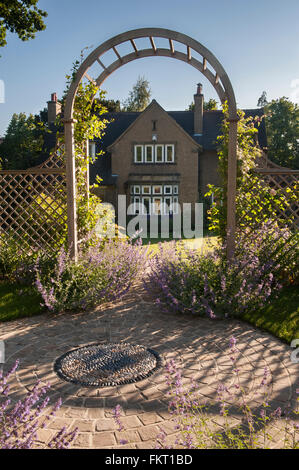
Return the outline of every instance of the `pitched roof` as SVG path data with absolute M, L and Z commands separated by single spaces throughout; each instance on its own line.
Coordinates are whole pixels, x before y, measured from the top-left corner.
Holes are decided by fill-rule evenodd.
M 111 184 L 111 154 L 105 150 L 116 141 L 134 122 L 142 113 L 140 112 L 111 112 L 102 116 L 110 121 L 103 136 L 97 143 L 99 149 L 106 153 L 96 160 L 95 164 L 90 166 L 90 171 L 91 181 L 94 182 L 96 174 L 100 174 L 103 179 L 103 184 Z M 223 114 L 221 110 L 215 110 L 211 111 L 204 111 L 203 118 L 203 136 L 194 136 L 194 111 L 164 111 L 172 118 L 173 118 L 192 139 L 203 147 L 203 150 L 216 150 L 217 146 L 216 142 L 217 136 L 221 134 L 221 126 L 223 118 Z M 267 143 L 265 124 L 263 119 L 258 129 L 258 141 L 261 148 L 266 147 Z M 253 116 L 257 116 L 261 117 L 264 113 L 263 107 L 256 109 L 244 109 L 245 117 Z
M 156 100 L 152 100 L 152 101 L 147 107 L 144 111 L 140 112 L 134 122 L 131 123 L 124 131 L 110 146 L 106 147 L 109 152 L 113 145 L 114 146 L 133 125 L 135 125 L 136 121 L 140 119 L 145 115 L 153 108 L 158 108 L 161 112 L 166 114 L 177 128 L 181 130 L 186 136 L 186 137 L 194 143 L 200 148 L 200 144 L 193 138 L 193 135 L 186 131 L 171 115 L 172 114 L 168 112 L 163 109 Z

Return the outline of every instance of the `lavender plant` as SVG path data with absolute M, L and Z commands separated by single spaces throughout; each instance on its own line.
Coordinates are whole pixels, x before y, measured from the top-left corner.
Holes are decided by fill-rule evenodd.
M 163 449 L 182 448 L 191 449 L 208 448 L 221 449 L 264 449 L 273 447 L 273 443 L 278 428 L 282 431 L 280 435 L 281 447 L 299 449 L 299 427 L 298 422 L 299 410 L 289 408 L 284 411 L 279 407 L 272 411 L 269 401 L 269 391 L 271 382 L 269 371 L 266 366 L 262 378 L 255 392 L 259 394 L 261 404 L 253 411 L 246 390 L 242 384 L 242 371 L 238 364 L 238 350 L 235 337 L 231 337 L 229 342 L 231 366 L 234 379 L 231 386 L 219 381 L 214 401 L 204 402 L 201 393 L 201 386 L 193 380 L 187 385 L 183 383 L 182 371 L 178 368 L 174 360 L 167 362 L 165 368 L 165 380 L 169 389 L 168 393 L 169 399 L 168 408 L 176 431 L 178 435 L 174 446 L 167 444 L 167 435 L 162 427 L 156 438 L 156 449 Z M 124 428 L 121 421 L 121 408 L 118 404 L 114 411 L 114 418 L 121 432 Z M 230 411 L 236 413 L 237 409 L 239 414 L 239 422 L 232 418 Z M 297 401 L 299 406 L 299 387 L 296 391 L 298 396 Z
M 19 364 L 17 360 L 15 364 L 5 375 L 0 370 L 0 449 L 29 449 L 36 446 L 38 438 L 38 431 L 46 427 L 47 423 L 55 414 L 61 405 L 61 398 L 57 401 L 49 412 L 45 414 L 45 409 L 49 404 L 50 398 L 46 395 L 50 387 L 49 385 L 43 386 L 38 381 L 24 399 L 18 401 L 14 406 L 9 396 L 10 390 L 9 379 L 16 370 Z M 68 448 L 75 438 L 77 434 L 77 428 L 69 432 L 63 427 L 47 444 L 47 448 L 61 449 Z
M 233 374 L 236 378 L 230 386 L 219 381 L 214 405 L 218 406 L 218 416 L 221 424 L 215 427 L 215 419 L 210 412 L 211 404 L 202 403 L 200 395 L 200 385 L 193 381 L 191 385 L 185 387 L 182 382 L 182 374 L 173 360 L 166 364 L 166 382 L 170 389 L 169 394 L 170 398 L 169 407 L 175 426 L 179 433 L 179 437 L 176 442 L 178 446 L 186 448 L 215 448 L 250 449 L 271 447 L 278 426 L 283 432 L 282 447 L 287 448 L 299 448 L 299 427 L 295 420 L 299 413 L 298 409 L 288 410 L 282 420 L 282 409 L 278 408 L 272 411 L 269 402 L 269 392 L 270 382 L 269 371 L 266 367 L 257 391 L 261 394 L 261 404 L 254 412 L 251 406 L 245 389 L 242 385 L 241 378 L 242 370 L 238 366 L 238 350 L 234 336 L 230 340 L 230 357 Z M 238 409 L 240 414 L 239 425 L 231 420 L 229 414 L 231 409 Z M 158 441 L 158 447 L 165 448 L 166 436 Z M 299 403 L 299 389 L 297 389 L 298 396 L 297 400 Z
M 85 253 L 80 253 L 78 262 L 74 262 L 65 251 L 61 249 L 53 270 L 42 269 L 38 259 L 35 267 L 36 277 L 36 286 L 42 297 L 45 305 L 51 312 L 58 312 L 70 310 L 86 309 L 104 302 L 114 300 L 124 295 L 138 277 L 146 262 L 146 252 L 141 245 L 142 241 L 122 240 L 111 239 L 102 244 L 91 246 Z
M 233 261 L 227 262 L 225 246 L 221 245 L 206 253 L 183 249 L 180 243 L 160 244 L 158 253 L 150 259 L 151 269 L 145 281 L 145 287 L 156 296 L 156 302 L 161 304 L 164 309 L 179 312 L 189 312 L 193 314 L 207 315 L 211 318 L 219 317 L 240 316 L 247 310 L 262 306 L 268 298 L 276 293 L 281 287 L 281 282 L 292 273 L 293 278 L 298 278 L 298 237 L 286 230 L 278 227 L 266 225 L 252 234 L 244 233 L 239 234 L 236 255 Z

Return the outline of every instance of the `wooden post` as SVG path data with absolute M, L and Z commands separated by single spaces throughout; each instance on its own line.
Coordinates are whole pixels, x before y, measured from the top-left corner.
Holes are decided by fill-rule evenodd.
M 66 169 L 67 197 L 67 213 L 68 235 L 68 245 L 70 252 L 71 257 L 77 262 L 78 251 L 77 234 L 77 225 L 76 202 L 76 187 L 75 164 L 74 145 L 73 130 L 75 119 L 69 120 L 64 120 L 65 136 Z
M 89 141 L 87 138 L 86 143 L 86 188 L 87 206 L 89 211 L 89 194 L 90 186 L 89 181 L 90 177 L 89 168 L 90 155 L 89 150 Z
M 236 218 L 236 188 L 237 166 L 237 132 L 238 118 L 234 119 L 229 119 L 229 136 L 228 155 L 228 159 L 227 192 L 227 257 L 229 261 L 234 257 L 235 247 Z

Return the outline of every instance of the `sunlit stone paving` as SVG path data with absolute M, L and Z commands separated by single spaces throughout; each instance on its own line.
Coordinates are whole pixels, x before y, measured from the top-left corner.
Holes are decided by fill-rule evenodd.
M 79 428 L 79 434 L 71 446 L 78 448 L 155 448 L 157 436 L 162 428 L 167 436 L 167 443 L 173 445 L 177 438 L 177 431 L 168 410 L 169 399 L 164 366 L 170 359 L 174 359 L 181 370 L 184 384 L 188 384 L 192 379 L 199 383 L 201 402 L 212 403 L 216 398 L 219 381 L 232 386 L 236 380 L 230 358 L 229 338 L 233 335 L 236 339 L 239 352 L 236 365 L 240 370 L 240 381 L 247 393 L 249 402 L 254 412 L 263 400 L 259 387 L 267 366 L 271 381 L 268 400 L 272 410 L 280 407 L 284 410 L 295 405 L 299 376 L 299 364 L 291 363 L 292 348 L 269 334 L 236 320 L 213 320 L 172 313 L 164 313 L 139 286 L 129 292 L 122 300 L 102 306 L 94 311 L 76 314 L 43 315 L 0 324 L 0 338 L 5 341 L 6 351 L 5 371 L 11 367 L 16 359 L 20 359 L 20 365 L 13 378 L 11 398 L 17 400 L 24 397 L 38 379 L 51 385 L 51 403 L 61 396 L 63 404 L 46 428 L 38 432 L 39 444 L 42 448 L 63 425 L 68 429 Z M 156 369 L 149 377 L 129 384 L 100 387 L 88 387 L 62 380 L 53 369 L 55 361 L 69 351 L 95 344 L 105 344 L 109 343 L 140 345 L 155 351 L 161 358 L 163 367 Z M 118 403 L 122 408 L 121 419 L 125 430 L 119 432 L 113 416 L 113 410 Z M 283 418 L 270 447 L 282 447 Z M 222 424 L 219 414 L 219 403 L 209 409 L 216 428 Z M 233 412 L 234 423 L 239 423 L 243 416 L 237 407 Z M 122 445 L 122 440 L 126 440 L 128 444 Z

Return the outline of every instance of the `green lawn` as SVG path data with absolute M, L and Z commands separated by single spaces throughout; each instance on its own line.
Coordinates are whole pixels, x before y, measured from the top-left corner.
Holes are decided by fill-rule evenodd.
M 13 284 L 4 282 L 0 282 L 0 322 L 18 319 L 18 318 L 27 317 L 42 313 L 45 309 L 40 305 L 41 301 L 40 295 L 31 287 L 24 287 L 17 284 Z
M 298 286 L 290 286 L 282 289 L 277 299 L 272 300 L 269 304 L 257 311 L 248 313 L 242 317 L 242 319 L 254 325 L 271 333 L 282 340 L 287 342 L 289 344 L 294 339 L 299 338 L 299 290 Z
M 217 237 L 213 236 L 214 237 L 204 237 L 189 239 L 176 239 L 176 241 L 181 241 L 185 247 L 193 249 L 202 249 L 204 252 L 214 246 L 217 242 Z M 145 247 L 150 244 L 149 250 L 149 254 L 156 254 L 159 249 L 159 242 L 166 243 L 173 240 L 170 238 L 165 239 L 161 238 L 142 238 L 142 243 Z

